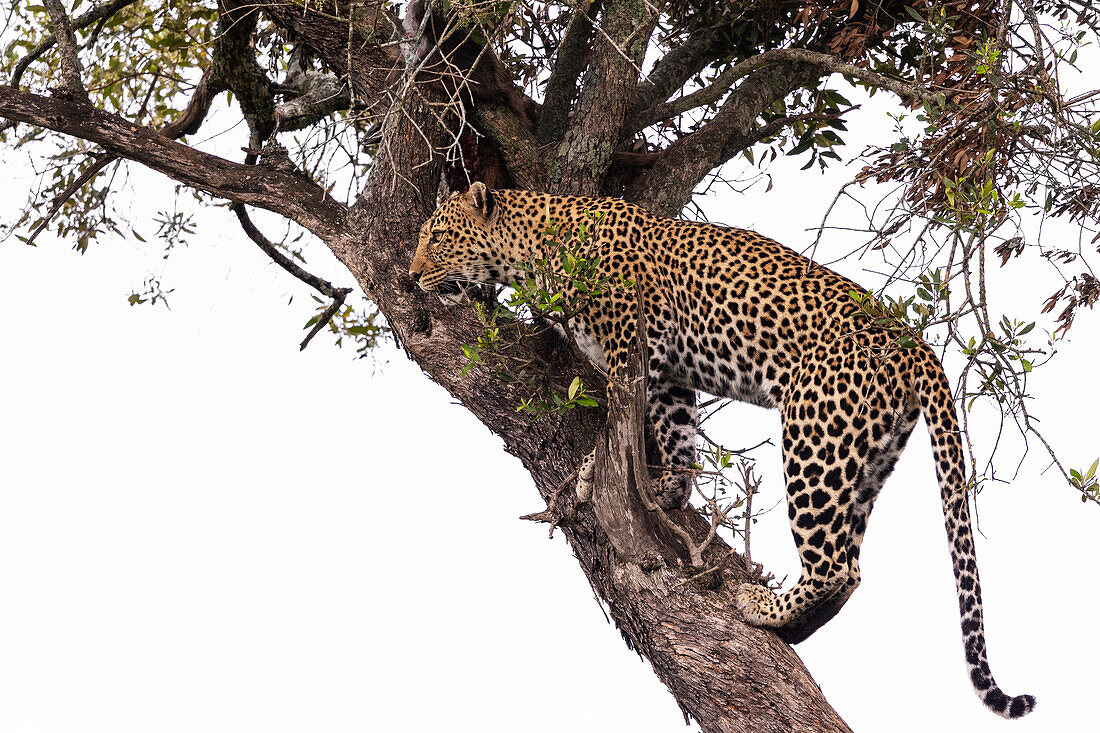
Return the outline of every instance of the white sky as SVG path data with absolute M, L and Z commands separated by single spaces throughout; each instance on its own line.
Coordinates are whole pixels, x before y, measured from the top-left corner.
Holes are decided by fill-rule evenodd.
M 331 347 L 325 335 L 300 354 L 301 327 L 313 310 L 307 290 L 264 259 L 223 208 L 200 213 L 195 241 L 162 264 L 157 244 L 107 237 L 82 257 L 49 235 L 33 250 L 12 239 L 0 247 L 0 732 L 234 731 L 671 731 L 685 729 L 674 700 L 608 624 L 563 539 L 516 517 L 543 507 L 527 475 L 484 428 L 391 346 L 373 364 Z M 864 584 L 838 618 L 797 649 L 829 699 L 856 731 L 1093 731 L 1100 589 L 1095 570 L 1097 509 L 1081 504 L 1034 450 L 1012 484 L 991 486 L 979 499 L 979 555 L 992 669 L 1006 692 L 1037 694 L 1039 709 L 1023 722 L 1004 722 L 981 707 L 965 674 L 954 589 L 927 435 L 920 427 L 876 506 L 861 560 Z M 1094 431 L 1097 314 L 1084 314 L 1058 360 L 1033 374 L 1034 405 L 1051 440 L 1077 466 L 1100 454 Z M 715 195 L 702 202 L 713 219 L 758 229 L 799 249 L 850 169 L 793 175 L 780 168 L 771 194 Z M 1036 313 L 1053 288 L 1035 284 L 1042 265 L 1030 255 L 995 273 L 997 297 L 1018 315 Z M 714 419 L 707 432 L 735 447 L 778 436 L 778 414 L 738 404 Z M 754 528 L 754 556 L 782 577 L 798 568 L 782 507 Z M 164 272 L 172 309 L 127 306 L 126 295 L 151 271 Z M 138 174 L 139 222 L 171 199 L 171 182 Z M 0 181 L 3 216 L 10 217 L 31 181 L 6 150 L 9 178 Z M 306 252 L 313 270 L 345 286 L 351 279 L 316 242 Z M 781 465 L 775 452 L 760 457 L 767 483 L 760 504 L 781 500 Z M 838 233 L 821 245 L 820 260 L 848 250 L 854 240 Z M 206 147 L 239 158 L 238 130 Z M 842 269 L 870 286 L 875 279 L 848 262 Z M 881 127 L 885 119 L 871 111 L 862 118 Z M 853 149 L 867 140 L 867 130 L 855 132 Z

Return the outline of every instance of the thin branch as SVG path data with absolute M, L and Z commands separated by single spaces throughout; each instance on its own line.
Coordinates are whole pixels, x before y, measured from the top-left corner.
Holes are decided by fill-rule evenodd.
M 38 236 L 45 230 L 51 220 L 68 200 L 81 188 L 110 164 L 118 160 L 118 155 L 100 152 L 93 157 L 93 161 L 65 190 L 55 197 L 50 207 L 28 238 L 26 244 L 33 245 Z
M 243 204 L 234 202 L 230 207 L 237 217 L 245 233 L 258 247 L 281 267 L 291 275 L 330 298 L 337 298 L 350 292 L 349 288 L 337 288 L 328 281 L 313 275 L 297 265 L 260 232 L 251 220 Z
M 888 90 L 907 100 L 930 101 L 935 100 L 936 94 L 920 86 L 888 77 L 842 61 L 837 56 L 803 49 L 789 48 L 771 50 L 749 58 L 730 67 L 720 74 L 711 85 L 673 101 L 658 104 L 642 112 L 635 118 L 634 129 L 641 130 L 657 122 L 677 116 L 695 108 L 715 104 L 732 88 L 733 84 L 759 69 L 772 64 L 787 62 L 806 63 L 831 72 L 844 74 L 858 79 L 869 85 Z
M 330 322 L 342 306 L 345 300 L 347 295 L 351 292 L 351 288 L 338 288 L 336 296 L 331 303 L 319 317 L 316 323 L 300 344 L 300 351 L 304 350 L 315 335 Z
M 739 152 L 775 135 L 783 129 L 799 122 L 828 122 L 840 119 L 847 113 L 859 108 L 861 105 L 854 105 L 838 112 L 826 113 L 806 113 L 780 118 L 759 127 L 744 136 L 735 136 L 728 141 L 722 152 L 724 160 L 728 160 Z
M 296 264 L 263 235 L 251 220 L 244 205 L 240 203 L 234 203 L 229 207 L 237 217 L 244 232 L 255 244 L 279 266 L 294 277 L 330 298 L 332 302 L 321 315 L 312 329 L 300 344 L 300 350 L 304 350 L 315 335 L 328 324 L 343 304 L 347 296 L 352 292 L 352 288 L 335 287 L 330 282 L 308 272 Z
M 214 78 L 214 74 L 208 69 L 197 86 L 185 110 L 174 120 L 161 129 L 161 133 L 172 139 L 196 132 L 204 121 L 214 98 L 224 87 L 221 82 Z M 50 221 L 72 196 L 109 165 L 120 158 L 117 154 L 101 152 L 95 155 L 92 164 L 60 194 L 55 198 L 47 212 L 27 240 L 27 245 L 32 245 L 41 232 L 46 229 Z

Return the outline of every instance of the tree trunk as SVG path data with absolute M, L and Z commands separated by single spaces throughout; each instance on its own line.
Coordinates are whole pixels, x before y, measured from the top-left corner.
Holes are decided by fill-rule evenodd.
M 718 539 L 703 554 L 707 566 L 720 566 L 709 576 L 713 589 L 687 579 L 699 571 L 683 565 L 679 549 L 653 534 L 649 526 L 620 526 L 617 535 L 653 536 L 655 550 L 665 559 L 659 565 L 617 550 L 591 503 L 577 506 L 571 485 L 577 465 L 597 441 L 604 416 L 597 410 L 572 410 L 563 416 L 545 416 L 536 420 L 516 411 L 521 393 L 476 369 L 467 376 L 460 374 L 465 359 L 460 346 L 475 342 L 483 329 L 469 308 L 445 308 L 414 285 L 407 273 L 421 223 L 430 215 L 442 163 L 428 148 L 429 141 L 408 131 L 436 129 L 429 106 L 441 93 L 426 86 L 406 104 L 404 115 L 392 115 L 383 134 L 408 143 L 386 146 L 364 195 L 351 212 L 344 236 L 328 242 L 388 319 L 401 346 L 422 369 L 504 440 L 505 450 L 523 463 L 547 503 L 564 483 L 556 510 L 566 518 L 561 527 L 590 583 L 607 607 L 629 647 L 647 657 L 686 715 L 698 721 L 704 731 L 848 731 L 792 649 L 771 632 L 743 624 L 733 598 L 738 585 L 750 579 L 739 556 Z M 539 349 L 554 373 L 567 377 L 582 373 L 588 385 L 600 385 L 600 377 L 548 335 Z M 710 526 L 692 510 L 672 514 L 698 542 Z M 618 465 L 616 487 L 598 483 L 596 491 L 628 492 L 627 467 Z M 635 511 L 631 522 L 649 522 Z

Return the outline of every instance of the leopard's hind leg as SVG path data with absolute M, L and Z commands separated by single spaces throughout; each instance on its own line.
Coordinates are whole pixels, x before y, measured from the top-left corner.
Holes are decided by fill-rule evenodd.
M 858 554 L 867 518 L 882 481 L 893 465 L 893 458 L 879 455 L 893 441 L 891 428 L 900 406 L 912 400 L 899 384 L 897 364 L 893 358 L 877 359 L 850 343 L 832 343 L 807 356 L 783 403 L 783 446 L 789 518 L 802 565 L 801 577 L 792 589 L 777 596 L 762 587 L 746 584 L 739 589 L 738 604 L 750 624 L 789 630 L 790 639 L 805 638 L 835 614 L 859 584 Z
M 885 480 L 891 473 L 919 417 L 917 404 L 911 404 L 906 411 L 902 411 L 893 416 L 889 429 L 881 445 L 872 447 L 856 484 L 855 499 L 851 505 L 849 514 L 848 575 L 847 582 L 830 597 L 813 607 L 801 618 L 777 630 L 778 635 L 790 644 L 801 643 L 836 615 L 858 587 L 860 583 L 859 558 L 863 539 L 874 502 Z

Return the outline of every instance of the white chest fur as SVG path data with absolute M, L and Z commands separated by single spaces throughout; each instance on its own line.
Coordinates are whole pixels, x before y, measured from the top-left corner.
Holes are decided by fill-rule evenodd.
M 592 337 L 583 323 L 575 320 L 570 323 L 570 331 L 579 348 L 591 362 L 599 368 L 606 371 L 608 367 L 603 347 Z M 566 336 L 564 328 L 558 323 L 553 326 L 562 336 Z

